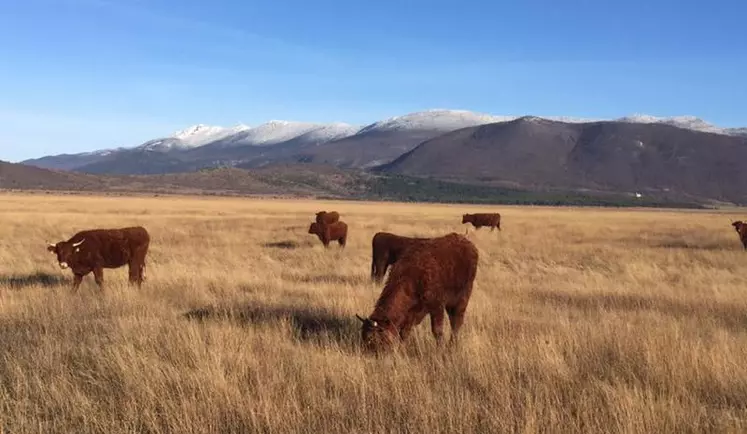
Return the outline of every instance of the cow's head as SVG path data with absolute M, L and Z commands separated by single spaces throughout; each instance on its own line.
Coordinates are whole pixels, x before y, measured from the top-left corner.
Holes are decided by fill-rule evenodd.
M 735 229 L 737 232 L 741 234 L 741 230 L 745 223 L 741 221 L 736 221 L 732 223 L 732 225 Z
M 56 244 L 48 244 L 47 250 L 51 253 L 56 254 L 59 266 L 63 269 L 69 268 L 74 259 L 75 255 L 80 252 L 81 246 L 85 241 L 85 238 L 75 242 L 71 241 L 63 241 Z
M 462 220 L 462 224 L 471 222 L 471 214 L 463 214 Z
M 318 234 L 319 232 L 319 227 L 318 223 L 314 222 L 310 225 L 308 232 L 310 234 Z
M 362 322 L 361 333 L 364 349 L 370 352 L 378 352 L 392 349 L 399 338 L 399 334 L 397 328 L 387 319 L 381 319 L 363 318 L 358 315 L 355 316 Z

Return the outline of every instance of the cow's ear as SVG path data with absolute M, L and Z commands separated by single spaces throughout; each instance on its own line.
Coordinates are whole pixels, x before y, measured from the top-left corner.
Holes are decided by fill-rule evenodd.
M 56 245 L 52 244 L 48 244 L 47 249 L 49 252 L 54 253 L 56 250 Z

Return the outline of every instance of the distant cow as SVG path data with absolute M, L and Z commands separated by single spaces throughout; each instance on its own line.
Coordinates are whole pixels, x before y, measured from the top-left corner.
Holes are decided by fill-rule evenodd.
M 478 252 L 474 245 L 462 235 L 452 234 L 423 241 L 417 245 L 406 249 L 392 269 L 372 314 L 368 318 L 356 317 L 362 322 L 361 335 L 365 349 L 370 351 L 387 350 L 398 342 L 406 339 L 413 327 L 419 324 L 426 315 L 430 315 L 432 332 L 438 343 L 442 343 L 444 311 L 448 314 L 452 330 L 451 341 L 455 343 L 471 295 L 478 262 Z
M 483 226 L 491 227 L 491 231 L 497 228 L 500 232 L 501 229 L 500 224 L 501 217 L 499 213 L 476 213 L 474 214 L 463 214 L 462 224 L 471 223 L 476 229 L 480 229 Z
M 743 245 L 745 250 L 747 250 L 747 223 L 740 221 L 736 221 L 732 223 L 732 225 L 738 234 Z
M 339 213 L 335 211 L 328 212 L 324 211 L 316 212 L 316 222 L 320 224 L 324 223 L 329 224 L 335 223 L 335 222 L 339 221 Z
M 346 244 L 348 225 L 342 221 L 336 221 L 335 223 L 329 224 L 322 224 L 315 222 L 311 223 L 308 233 L 317 235 L 317 236 L 324 246 L 325 248 L 329 247 L 329 242 L 337 240 L 340 246 L 344 248 Z
M 128 264 L 129 270 L 129 283 L 141 286 L 144 278 L 145 259 L 149 248 L 150 236 L 144 227 L 129 227 L 120 229 L 102 229 L 80 231 L 67 241 L 62 241 L 48 246 L 48 251 L 57 255 L 57 261 L 62 269 L 71 269 L 74 275 L 73 289 L 77 290 L 84 276 L 92 272 L 99 288 L 103 290 L 103 268 L 118 268 Z
M 371 279 L 378 283 L 382 281 L 388 267 L 397 261 L 407 247 L 428 239 L 426 238 L 416 238 L 400 236 L 386 232 L 377 232 L 372 239 Z

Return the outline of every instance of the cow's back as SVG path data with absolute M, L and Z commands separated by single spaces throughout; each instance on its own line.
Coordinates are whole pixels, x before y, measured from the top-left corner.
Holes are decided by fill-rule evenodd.
M 470 295 L 462 292 L 468 287 L 471 291 L 471 285 L 466 286 L 465 282 L 472 282 L 476 274 L 478 258 L 478 252 L 475 246 L 463 236 L 453 233 L 446 236 L 425 240 L 405 250 L 398 261 L 394 265 L 387 282 L 394 282 L 398 280 L 409 280 L 419 282 L 416 289 L 418 298 L 427 304 L 453 304 L 457 301 Z
M 372 239 L 372 248 L 374 256 L 379 255 L 384 255 L 391 256 L 395 260 L 409 247 L 423 241 L 427 241 L 427 238 L 406 237 L 386 232 L 377 232 Z
M 108 268 L 120 267 L 129 263 L 133 257 L 140 256 L 144 258 L 149 246 L 150 240 L 150 236 L 145 228 L 139 226 L 116 229 L 99 229 L 83 231 L 75 235 L 71 240 L 85 240 L 85 249 L 91 256 L 94 262 Z
M 339 221 L 339 213 L 335 211 L 328 212 L 324 211 L 321 211 L 316 214 L 316 219 L 315 221 L 319 224 L 332 224 Z

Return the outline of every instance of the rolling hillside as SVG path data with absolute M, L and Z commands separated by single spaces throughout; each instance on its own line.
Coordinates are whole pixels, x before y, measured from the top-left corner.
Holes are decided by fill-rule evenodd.
M 669 194 L 684 197 L 708 198 L 743 203 L 747 202 L 747 172 L 743 170 L 747 157 L 747 138 L 694 131 L 663 124 L 604 122 L 571 124 L 530 117 L 526 117 L 510 122 L 462 129 L 425 142 L 392 162 L 377 168 L 378 172 L 385 173 L 510 185 L 531 189 L 550 187 L 653 194 Z

